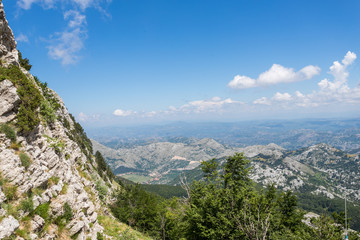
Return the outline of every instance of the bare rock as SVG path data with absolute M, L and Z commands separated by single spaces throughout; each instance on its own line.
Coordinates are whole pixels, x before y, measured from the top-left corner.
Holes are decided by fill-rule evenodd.
M 10 215 L 10 216 L 2 220 L 0 224 L 0 239 L 2 239 L 6 237 L 9 237 L 13 232 L 19 228 L 19 223 L 14 217 Z
M 4 193 L 3 193 L 1 189 L 0 190 L 0 204 L 4 202 L 5 200 L 6 202 L 6 197 Z
M 44 219 L 39 216 L 40 215 L 35 215 L 32 221 L 31 222 L 31 228 L 32 232 L 40 231 L 44 225 L 45 223 Z
M 16 117 L 16 113 L 15 110 L 19 104 L 20 103 L 20 99 L 16 92 L 17 90 L 15 86 L 13 85 L 11 81 L 7 80 L 4 80 L 0 82 L 0 103 L 1 101 L 0 108 L 0 123 L 4 123 L 12 120 Z
M 68 225 L 69 233 L 70 236 L 72 236 L 74 235 L 83 229 L 85 225 L 86 224 L 82 221 L 76 220 L 71 221 Z
M 16 44 L 15 38 L 11 29 L 8 24 L 8 22 L 5 17 L 5 14 L 2 3 L 0 3 L 0 36 L 1 34 L 0 43 L 0 58 L 5 66 L 7 66 L 11 64 L 19 66 L 18 52 L 16 48 L 17 42 Z
M 37 240 L 38 238 L 37 234 L 31 233 L 30 235 L 30 239 L 33 240 Z

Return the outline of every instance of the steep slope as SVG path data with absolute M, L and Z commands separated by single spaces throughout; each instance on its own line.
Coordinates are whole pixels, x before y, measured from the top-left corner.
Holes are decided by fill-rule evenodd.
M 60 97 L 21 66 L 22 59 L 18 53 L 13 34 L 5 17 L 3 6 L 0 0 L 0 57 L 1 61 L 0 72 L 0 187 L 0 238 L 23 239 L 71 239 L 97 239 L 110 234 L 109 228 L 111 224 L 123 229 L 127 228 L 115 221 L 105 206 L 113 201 L 112 195 L 118 187 L 112 180 L 112 175 L 102 169 L 98 168 L 96 159 L 92 154 L 92 145 L 82 128 L 68 112 Z

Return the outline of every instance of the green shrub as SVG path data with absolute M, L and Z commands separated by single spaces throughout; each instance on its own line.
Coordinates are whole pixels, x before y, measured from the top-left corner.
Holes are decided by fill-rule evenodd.
M 63 207 L 64 213 L 62 216 L 63 216 L 63 218 L 67 221 L 65 222 L 70 222 L 70 221 L 73 217 L 73 211 L 71 207 L 68 203 L 69 202 L 66 202 Z
M 97 232 L 97 240 L 104 240 L 104 239 L 103 235 L 99 232 Z
M 33 202 L 31 198 L 27 198 L 29 199 L 23 200 L 21 201 L 20 205 L 20 209 L 24 211 L 25 212 L 31 212 L 35 209 L 34 208 Z
M 49 208 L 50 204 L 49 203 L 45 203 L 40 205 L 35 209 L 34 213 L 38 215 L 44 219 L 45 221 L 48 220 L 49 216 Z
M 28 169 L 29 165 L 30 167 L 31 162 L 30 157 L 26 154 L 22 152 L 22 153 L 19 154 L 19 157 L 21 161 L 22 166 L 26 168 L 24 169 Z
M 43 98 L 40 92 L 33 82 L 33 81 L 27 78 L 25 74 L 21 71 L 19 67 L 12 65 L 8 68 L 0 67 L 0 75 L 11 81 L 17 88 L 17 92 L 20 98 L 20 106 L 17 115 L 17 121 L 16 125 L 20 132 L 28 132 L 34 129 L 40 122 L 37 110 L 40 106 L 41 101 Z
M 12 144 L 11 142 L 10 148 L 17 151 L 20 149 L 21 145 L 19 143 L 13 142 Z
M 12 127 L 11 128 L 8 124 L 4 124 L 0 126 L 0 132 L 4 133 L 8 139 L 10 139 L 12 143 L 16 142 L 16 133 Z
M 53 123 L 56 119 L 55 111 L 54 110 L 47 100 L 43 100 L 41 103 L 40 108 L 40 113 L 44 119 L 47 124 L 49 124 Z
M 104 199 L 107 194 L 108 190 L 106 186 L 102 185 L 100 181 L 97 181 L 96 184 L 96 190 L 97 190 L 99 194 L 99 198 L 102 200 Z
M 19 62 L 21 67 L 22 67 L 28 71 L 30 71 L 32 67 L 32 65 L 30 63 L 28 58 L 22 58 L 22 55 L 20 51 L 18 51 Z

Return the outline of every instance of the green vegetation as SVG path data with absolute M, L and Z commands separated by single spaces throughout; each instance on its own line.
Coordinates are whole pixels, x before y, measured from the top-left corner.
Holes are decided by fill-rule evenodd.
M 33 211 L 34 210 L 34 206 L 33 203 L 32 198 L 27 198 L 29 199 L 25 199 L 21 201 L 20 205 L 20 209 L 24 211 L 25 212 L 29 212 L 29 213 Z
M 16 66 L 12 65 L 8 68 L 0 67 L 0 79 L 9 79 L 17 88 L 17 92 L 19 96 L 21 101 L 19 109 L 17 115 L 17 121 L 16 125 L 20 132 L 28 132 L 34 129 L 40 122 L 37 110 L 38 109 L 43 98 L 39 91 L 31 80 L 27 78 L 23 72 Z
M 139 232 L 129 228 L 127 225 L 118 222 L 109 216 L 99 215 L 98 217 L 98 221 L 100 225 L 104 227 L 104 234 L 105 234 L 116 239 L 120 239 L 127 240 L 136 239 L 148 240 L 152 239 L 146 236 L 145 236 Z M 98 234 L 98 239 L 100 239 L 104 236 Z
M 65 145 L 63 141 L 56 138 L 53 138 L 46 135 L 43 135 L 47 138 L 47 142 L 50 143 L 50 147 L 54 148 L 55 152 L 58 154 L 62 153 L 65 147 Z
M 97 181 L 96 184 L 96 190 L 97 190 L 99 194 L 99 198 L 102 200 L 104 200 L 108 192 L 108 190 L 106 186 L 101 183 L 101 181 Z
M 301 193 L 303 194 L 298 194 L 298 198 L 299 206 L 300 207 L 305 210 L 314 212 L 318 213 L 322 213 L 326 212 L 333 216 L 338 213 L 343 214 L 342 211 L 344 211 L 344 200 L 336 197 L 334 199 L 330 199 L 324 196 L 320 195 L 316 195 L 309 193 Z M 348 211 L 348 217 L 351 218 L 349 223 L 352 229 L 360 230 L 360 210 L 359 206 L 349 201 L 347 205 Z
M 38 215 L 44 219 L 46 223 L 49 219 L 49 211 L 50 203 L 45 203 L 40 205 L 34 210 L 34 213 Z
M 60 178 L 56 176 L 51 176 L 53 177 L 49 178 L 48 182 L 48 186 L 50 187 L 59 183 L 60 179 Z
M 190 185 L 184 184 L 184 188 L 188 194 L 188 198 L 184 199 L 173 198 L 168 200 L 147 192 L 139 185 L 125 185 L 122 192 L 118 194 L 116 203 L 111 206 L 111 210 L 118 219 L 143 232 L 157 239 L 261 239 L 272 239 L 276 240 L 289 239 L 335 239 L 340 239 L 344 231 L 343 226 L 344 219 L 342 214 L 328 215 L 324 214 L 317 218 L 311 220 L 313 228 L 302 222 L 304 211 L 299 208 L 297 198 L 292 192 L 278 192 L 272 184 L 265 189 L 259 188 L 249 177 L 249 162 L 243 155 L 238 153 L 226 159 L 226 163 L 221 167 L 215 159 L 202 163 L 201 167 L 203 179 L 195 181 Z
M 109 166 L 106 164 L 105 160 L 102 155 L 98 150 L 95 154 L 95 159 L 97 166 L 97 170 L 100 176 L 105 180 L 106 180 L 106 175 L 111 182 L 114 178 L 115 177 Z
M 3 185 L 2 186 L 2 190 L 5 195 L 8 202 L 11 201 L 16 200 L 18 196 L 17 193 L 17 186 L 15 186 L 5 181 Z
M 76 122 L 75 118 L 70 114 L 70 116 L 74 124 L 74 129 L 72 129 L 68 135 L 68 137 L 72 140 L 76 142 L 82 151 L 88 158 L 91 163 L 92 159 L 91 161 L 91 155 L 93 151 L 92 144 L 90 140 L 87 136 L 84 130 L 80 124 Z
M 173 197 L 186 197 L 186 191 L 180 186 L 174 186 L 158 184 L 144 184 L 140 186 L 145 190 L 151 193 L 155 193 L 162 197 L 166 199 L 169 199 Z
M 55 111 L 48 101 L 44 99 L 45 100 L 41 101 L 40 109 L 40 113 L 44 119 L 47 124 L 49 124 L 53 123 L 56 119 Z
M 23 58 L 21 53 L 22 52 L 18 51 L 18 55 L 20 66 L 27 70 L 28 71 L 30 71 L 32 67 L 32 65 L 30 63 L 28 58 Z
M 24 167 L 26 168 L 24 169 L 28 169 L 28 167 L 29 167 L 31 163 L 31 159 L 30 158 L 26 153 L 22 152 L 19 155 L 19 157 L 21 161 L 21 165 Z
M 56 218 L 54 221 L 55 224 L 59 226 L 59 231 L 62 231 L 66 224 L 70 222 L 73 217 L 73 211 L 71 207 L 68 202 L 66 202 L 63 207 L 63 209 L 64 213 Z
M 0 132 L 5 134 L 6 137 L 11 140 L 12 143 L 15 143 L 16 141 L 16 133 L 14 129 L 10 126 L 7 124 L 3 124 L 1 125 L 0 126 Z
M 134 174 L 126 174 L 128 175 L 123 175 L 122 177 L 133 182 L 138 183 L 143 183 L 148 181 L 151 180 L 151 177 L 142 175 Z

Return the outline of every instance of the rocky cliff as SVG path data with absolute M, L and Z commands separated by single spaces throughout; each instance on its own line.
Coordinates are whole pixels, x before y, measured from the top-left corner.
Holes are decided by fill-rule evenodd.
M 5 17 L 3 6 L 0 0 L 0 57 L 1 61 L 0 74 L 0 239 L 96 239 L 109 237 L 106 230 L 110 223 L 119 225 L 111 215 L 106 206 L 113 201 L 112 197 L 118 186 L 112 179 L 112 175 L 98 168 L 96 159 L 92 153 L 92 145 L 82 128 L 68 112 L 61 98 L 53 91 L 23 68 L 20 64 L 14 36 Z

